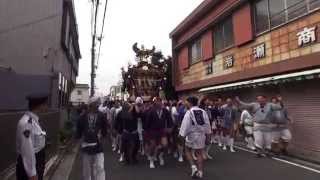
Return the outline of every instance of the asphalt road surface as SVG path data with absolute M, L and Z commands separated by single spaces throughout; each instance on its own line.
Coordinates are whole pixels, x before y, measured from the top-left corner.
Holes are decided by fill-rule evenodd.
M 226 152 L 215 146 L 212 150 L 211 154 L 214 156 L 214 159 L 206 162 L 205 165 L 204 179 L 213 180 L 320 180 L 320 173 L 309 170 L 287 163 L 268 158 L 256 158 L 254 154 L 244 151 L 238 149 L 236 153 Z M 112 152 L 110 147 L 106 145 L 105 152 L 105 164 L 107 180 L 185 180 L 192 179 L 190 176 L 190 167 L 187 162 L 181 163 L 177 162 L 171 155 L 166 157 L 166 164 L 163 168 L 158 166 L 156 169 L 149 169 L 148 164 L 145 157 L 141 157 L 138 165 L 123 165 L 118 162 L 118 156 L 116 153 Z M 73 168 L 70 178 L 70 180 L 81 180 L 81 155 L 78 155 Z

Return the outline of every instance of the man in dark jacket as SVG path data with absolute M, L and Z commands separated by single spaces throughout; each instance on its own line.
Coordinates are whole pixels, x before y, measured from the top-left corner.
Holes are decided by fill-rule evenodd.
M 140 143 L 139 139 L 138 126 L 138 120 L 141 116 L 141 113 L 137 110 L 135 106 L 130 104 L 127 102 L 125 102 L 122 109 L 116 117 L 115 126 L 116 129 L 119 134 L 122 134 L 122 141 L 121 139 L 122 144 L 121 146 L 123 150 L 124 154 L 124 159 L 126 163 L 136 163 L 137 161 L 137 155 L 139 148 Z
M 98 110 L 99 102 L 99 98 L 94 97 L 89 100 L 89 107 L 88 111 L 81 115 L 80 119 L 78 120 L 76 138 L 81 139 L 81 148 L 83 164 L 83 180 L 90 180 L 94 178 L 94 176 L 96 180 L 105 180 L 104 157 L 102 141 L 102 137 L 105 137 L 107 133 L 106 130 L 106 123 L 103 115 Z
M 172 118 L 170 112 L 164 107 L 161 99 L 159 98 L 155 98 L 154 101 L 154 106 L 149 112 L 146 119 L 145 130 L 147 131 L 147 135 L 149 142 L 149 155 L 148 159 L 150 160 L 150 168 L 155 168 L 154 162 L 158 153 L 159 157 L 159 162 L 162 167 L 164 164 L 164 160 L 163 158 L 164 154 L 164 150 L 167 148 L 168 144 L 167 134 L 172 130 L 173 124 Z

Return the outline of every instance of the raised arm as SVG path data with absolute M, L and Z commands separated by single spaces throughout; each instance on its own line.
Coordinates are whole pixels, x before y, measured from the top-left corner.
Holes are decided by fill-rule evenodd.
M 284 107 L 279 104 L 270 103 L 271 105 L 271 109 L 274 111 L 282 110 L 283 108 Z
M 247 112 L 245 111 L 244 110 L 241 114 L 240 120 L 240 124 L 243 124 L 245 119 L 247 116 Z
M 98 111 L 105 114 L 106 112 L 107 114 L 107 106 L 104 107 L 102 103 L 98 108 Z
M 255 103 L 246 103 L 240 100 L 239 97 L 236 97 L 235 100 L 240 106 L 241 107 L 248 110 L 248 109 L 252 109 L 254 107 Z

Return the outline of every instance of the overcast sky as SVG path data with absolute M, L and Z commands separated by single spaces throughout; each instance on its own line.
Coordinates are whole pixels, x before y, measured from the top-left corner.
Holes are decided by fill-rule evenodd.
M 120 79 L 120 68 L 127 65 L 129 61 L 134 63 L 134 54 L 132 50 L 132 46 L 134 42 L 138 42 L 139 46 L 143 43 L 147 49 L 155 45 L 157 49 L 162 51 L 164 55 L 171 55 L 171 42 L 169 37 L 169 33 L 194 9 L 203 1 L 201 0 L 108 0 L 108 4 L 104 34 L 104 38 L 102 43 L 101 54 L 97 73 L 96 84 L 98 93 L 108 94 L 110 86 L 115 85 Z M 79 74 L 77 81 L 79 83 L 86 83 L 90 84 L 91 58 L 91 27 L 90 23 L 91 17 L 91 0 L 75 0 L 75 6 L 77 15 L 77 19 L 79 31 L 79 40 L 82 57 L 80 61 Z M 99 0 L 103 2 L 99 7 L 100 12 L 103 12 L 105 0 Z M 102 22 L 102 14 L 100 14 L 99 22 Z

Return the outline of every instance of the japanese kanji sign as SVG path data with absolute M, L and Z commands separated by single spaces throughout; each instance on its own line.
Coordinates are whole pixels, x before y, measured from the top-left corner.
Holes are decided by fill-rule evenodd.
M 261 44 L 260 44 L 254 47 L 253 47 L 252 51 L 253 49 L 253 55 L 254 59 L 260 59 L 265 57 L 266 56 L 265 49 L 265 43 Z
M 308 28 L 306 26 L 303 30 L 297 33 L 298 39 L 298 45 L 301 46 L 302 46 L 306 44 L 311 43 L 315 41 L 316 41 L 316 31 L 315 33 L 316 27 L 312 27 Z
M 230 56 L 226 56 L 224 62 L 224 68 L 227 69 L 233 67 L 234 63 L 234 59 L 233 55 L 228 55 Z

